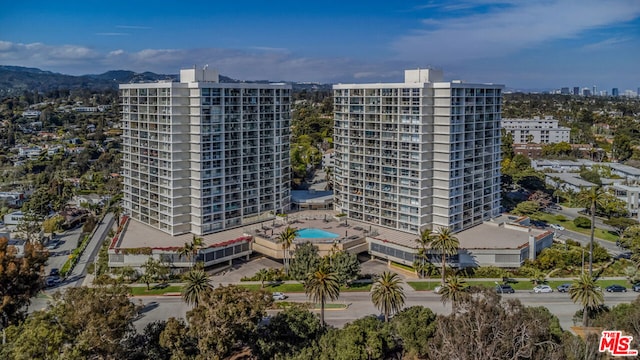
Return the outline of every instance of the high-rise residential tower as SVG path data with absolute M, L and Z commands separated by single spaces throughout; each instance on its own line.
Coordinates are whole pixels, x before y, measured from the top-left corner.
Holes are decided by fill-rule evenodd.
M 416 234 L 427 228 L 436 229 L 443 226 L 459 232 L 500 214 L 500 161 L 502 85 L 484 84 L 468 84 L 460 81 L 444 82 L 442 72 L 430 69 L 406 70 L 404 83 L 348 84 L 334 85 L 335 122 L 334 135 L 335 152 L 334 187 L 334 208 L 350 218 L 381 226 Z
M 120 85 L 122 111 L 123 147 L 124 208 L 131 218 L 172 235 L 191 233 L 201 235 L 241 226 L 256 221 L 260 214 L 282 212 L 290 207 L 290 179 L 289 147 L 291 86 L 281 84 L 220 83 L 216 72 L 206 68 L 181 70 L 179 82 L 134 83 Z

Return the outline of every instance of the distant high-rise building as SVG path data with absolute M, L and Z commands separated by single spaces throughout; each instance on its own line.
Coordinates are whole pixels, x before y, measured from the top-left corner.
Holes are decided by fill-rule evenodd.
M 560 94 L 566 95 L 570 94 L 570 91 L 568 87 L 562 87 L 560 91 Z
M 612 88 L 612 90 L 611 94 L 613 97 L 617 97 L 619 96 L 619 92 L 618 88 Z
M 591 96 L 591 91 L 587 88 L 583 88 L 582 91 L 582 95 L 585 96 Z
M 204 235 L 249 224 L 264 212 L 280 213 L 290 209 L 290 178 L 289 153 L 291 86 L 282 84 L 236 83 L 219 83 L 217 72 L 207 69 L 180 70 L 180 82 L 168 82 L 120 84 L 120 95 L 122 110 L 122 140 L 124 192 L 123 207 L 132 219 L 174 236 L 189 233 Z
M 595 85 L 593 85 L 591 94 L 595 96 L 595 95 L 599 94 L 597 92 L 597 86 Z
M 459 81 L 445 82 L 441 71 L 426 69 L 406 70 L 404 83 L 342 84 L 333 86 L 335 110 L 334 135 L 335 152 L 334 185 L 334 209 L 353 219 L 414 234 L 425 229 L 449 228 L 457 232 L 481 223 L 500 214 L 500 123 L 503 86 L 490 84 L 470 84 Z
M 577 87 L 573 87 L 573 95 L 580 95 L 580 88 L 576 86 Z

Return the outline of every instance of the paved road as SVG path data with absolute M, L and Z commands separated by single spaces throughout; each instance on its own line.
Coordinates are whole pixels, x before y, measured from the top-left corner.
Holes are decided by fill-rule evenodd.
M 580 233 L 568 230 L 554 230 L 550 228 L 552 230 L 556 233 L 556 238 L 563 240 L 570 239 L 577 241 L 583 245 L 588 245 L 590 241 L 590 236 Z M 613 242 L 595 238 L 594 241 L 606 249 L 611 254 L 615 256 L 624 251 Z M 551 213 L 560 214 L 571 220 L 579 216 L 586 216 L 578 213 L 578 211 L 584 210 L 584 208 L 571 208 L 563 207 L 562 210 L 553 210 Z M 613 228 L 603 223 L 601 218 L 596 218 L 595 225 L 596 223 L 596 228 L 607 230 L 613 230 Z
M 563 329 L 568 330 L 574 325 L 572 317 L 581 307 L 572 302 L 566 293 L 535 294 L 528 291 L 516 291 L 516 294 L 504 294 L 503 298 L 518 298 L 526 306 L 546 306 L 550 312 L 557 316 Z M 342 303 L 348 305 L 347 310 L 326 310 L 325 319 L 328 324 L 338 327 L 342 327 L 347 323 L 368 315 L 376 315 L 380 313 L 372 304 L 368 292 L 341 293 L 339 300 L 332 303 Z M 142 330 L 146 324 L 159 320 L 165 320 L 170 317 L 183 318 L 190 307 L 182 301 L 181 297 L 165 296 L 150 296 L 146 297 L 138 297 L 133 300 L 135 304 L 147 304 L 151 302 L 157 302 L 158 306 L 144 313 L 142 317 L 134 323 L 138 330 Z M 451 308 L 450 304 L 445 305 L 440 301 L 440 296 L 430 291 L 406 291 L 406 306 L 422 305 L 429 308 L 437 314 L 450 314 Z M 605 293 L 605 304 L 610 306 L 633 301 L 639 294 L 630 291 L 626 293 Z M 308 301 L 305 293 L 290 293 L 287 301 L 304 302 Z

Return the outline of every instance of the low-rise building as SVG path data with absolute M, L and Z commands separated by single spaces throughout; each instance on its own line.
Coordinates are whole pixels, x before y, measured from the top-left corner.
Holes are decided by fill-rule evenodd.
M 562 127 L 558 125 L 558 121 L 551 116 L 546 116 L 542 119 L 537 116 L 531 119 L 514 119 L 502 118 L 501 127 L 512 134 L 514 143 L 545 143 L 543 144 L 566 142 L 570 142 L 570 128 L 566 127 Z

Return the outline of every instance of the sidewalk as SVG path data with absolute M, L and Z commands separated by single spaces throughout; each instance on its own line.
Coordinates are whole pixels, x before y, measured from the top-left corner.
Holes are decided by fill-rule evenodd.
M 93 279 L 89 279 L 85 277 L 89 263 L 91 263 L 99 250 L 101 242 L 106 236 L 107 232 L 111 229 L 114 222 L 114 215 L 108 212 L 96 228 L 92 234 L 92 236 L 84 252 L 82 253 L 78 262 L 68 276 L 69 279 L 76 282 L 75 286 L 90 286 Z

